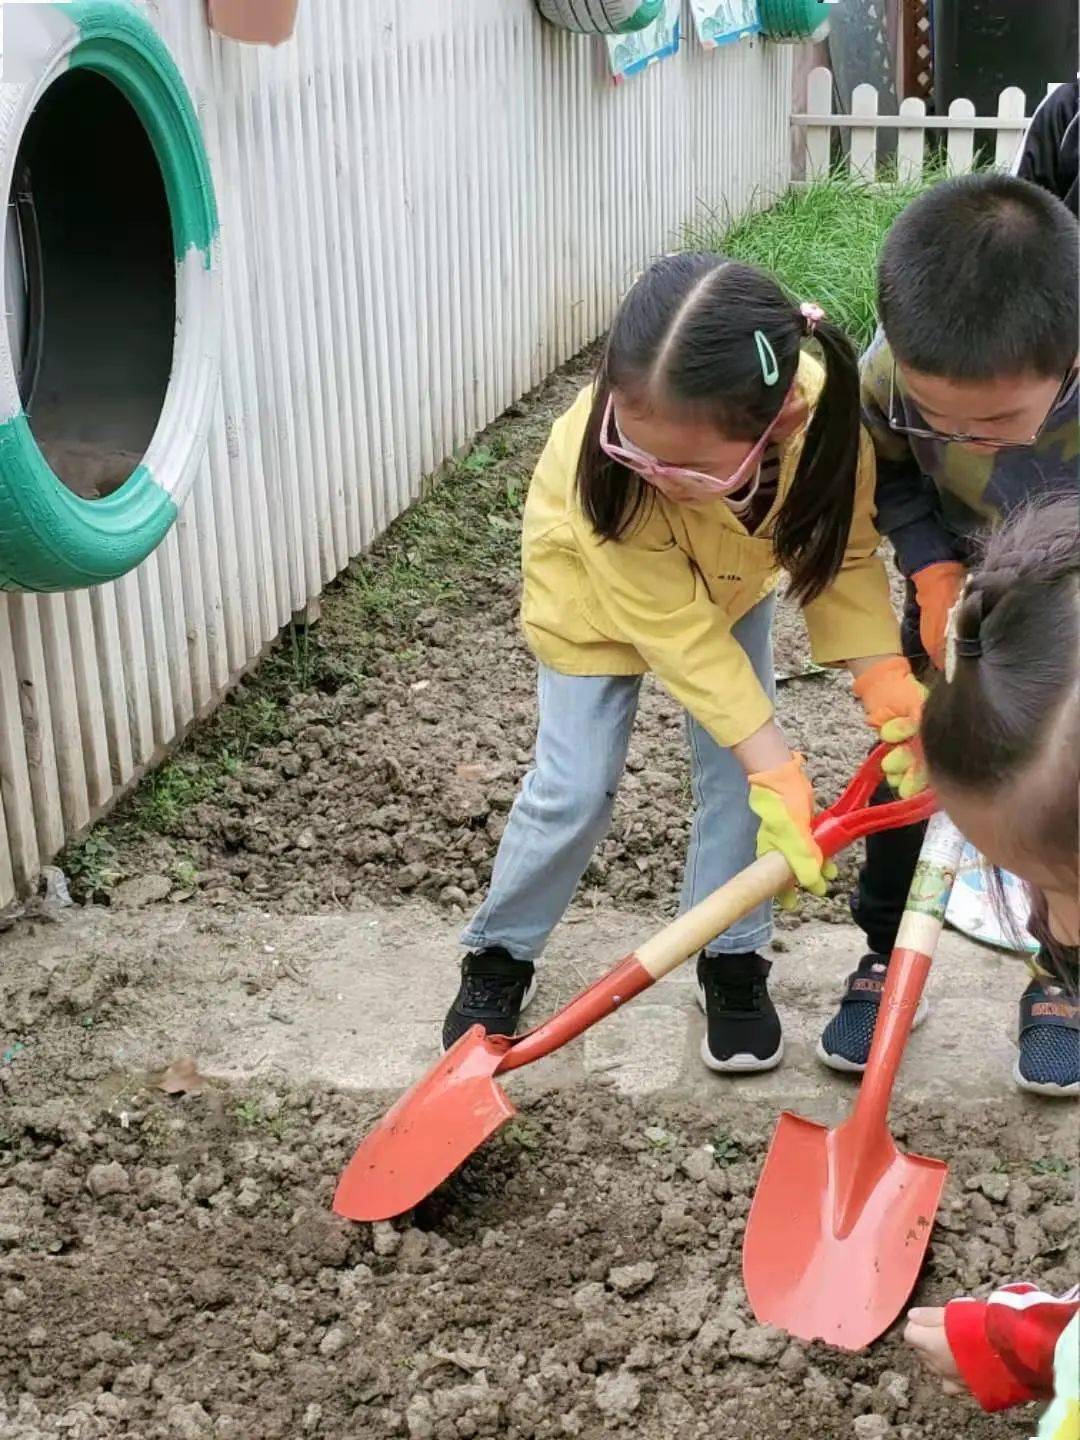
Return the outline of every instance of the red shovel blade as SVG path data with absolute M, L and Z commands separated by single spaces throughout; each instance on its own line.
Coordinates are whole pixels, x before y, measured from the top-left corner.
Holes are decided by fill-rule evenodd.
M 865 1136 L 856 1141 L 847 1125 L 834 1130 L 786 1112 L 778 1123 L 748 1219 L 743 1252 L 744 1283 L 755 1317 L 806 1341 L 820 1340 L 846 1350 L 861 1350 L 888 1329 L 912 1293 L 920 1271 L 947 1174 L 947 1166 L 939 1161 L 900 1152 L 885 1129 L 868 1150 Z
M 437 1064 L 394 1104 L 363 1140 L 339 1180 L 333 1202 L 334 1212 L 350 1220 L 371 1222 L 392 1218 L 413 1208 L 455 1172 L 493 1134 L 517 1112 L 493 1076 L 507 1053 L 506 1039 L 490 1040 L 478 1024 L 452 1046 Z

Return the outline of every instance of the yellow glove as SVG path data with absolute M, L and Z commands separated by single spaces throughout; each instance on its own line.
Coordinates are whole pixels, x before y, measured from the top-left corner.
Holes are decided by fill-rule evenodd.
M 927 786 L 927 774 L 921 746 L 917 740 L 924 703 L 929 692 L 913 675 L 908 661 L 899 655 L 878 662 L 854 682 L 854 693 L 863 705 L 868 724 L 877 731 L 882 741 L 898 746 L 883 761 L 883 771 L 890 786 L 904 799 L 919 795 Z M 913 741 L 909 746 L 900 742 Z
M 788 863 L 801 887 L 818 896 L 826 895 L 828 881 L 837 877 L 837 867 L 825 858 L 810 830 L 815 806 L 812 787 L 804 772 L 805 758 L 797 753 L 781 767 L 749 775 L 749 807 L 760 819 L 757 841 L 757 856 L 774 851 L 780 852 Z M 796 894 L 792 889 L 779 897 L 781 905 L 787 909 L 795 908 Z

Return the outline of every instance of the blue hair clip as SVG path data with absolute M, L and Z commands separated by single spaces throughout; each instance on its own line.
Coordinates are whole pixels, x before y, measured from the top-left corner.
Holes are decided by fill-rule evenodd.
M 765 334 L 760 330 L 753 332 L 764 384 L 771 387 L 779 381 L 779 368 L 774 349 Z

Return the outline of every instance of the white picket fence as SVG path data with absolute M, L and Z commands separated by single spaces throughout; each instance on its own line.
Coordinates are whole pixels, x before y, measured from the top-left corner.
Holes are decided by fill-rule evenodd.
M 222 219 L 225 331 L 221 396 L 201 475 L 174 531 L 138 572 L 93 592 L 51 596 L 0 595 L 0 908 L 33 886 L 42 863 L 104 810 L 224 695 L 283 626 L 420 493 L 424 479 L 508 405 L 604 330 L 620 292 L 650 256 L 670 248 L 702 204 L 736 212 L 785 187 L 790 173 L 791 48 L 758 42 L 706 52 L 689 37 L 677 56 L 614 88 L 601 42 L 560 32 L 540 20 L 531 0 L 303 0 L 296 40 L 271 51 L 223 43 L 206 30 L 204 0 L 139 0 L 179 63 L 195 98 L 214 170 Z
M 808 77 L 806 113 L 792 114 L 792 124 L 804 134 L 807 181 L 822 177 L 831 171 L 834 133 L 845 132 L 850 136 L 846 162 L 851 174 L 873 181 L 878 173 L 878 137 L 886 131 L 896 132 L 895 174 L 902 180 L 919 179 L 926 163 L 928 137 L 944 133 L 946 164 L 952 173 L 967 173 L 973 167 L 977 134 L 993 132 L 995 166 L 1009 170 L 1021 143 L 1027 124 L 1025 92 L 1014 86 L 1001 91 L 996 116 L 978 116 L 970 99 L 954 99 L 946 116 L 928 115 L 925 101 L 915 97 L 903 99 L 896 115 L 879 113 L 879 96 L 873 85 L 860 85 L 853 90 L 850 115 L 835 113 L 833 75 L 827 67 L 815 68 Z

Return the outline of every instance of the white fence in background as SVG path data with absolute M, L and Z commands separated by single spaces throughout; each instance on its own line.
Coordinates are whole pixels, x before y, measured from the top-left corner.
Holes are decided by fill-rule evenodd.
M 977 116 L 972 101 L 960 97 L 952 102 L 947 116 L 928 115 L 925 101 L 915 97 L 902 100 L 897 115 L 879 114 L 878 91 L 871 85 L 859 85 L 852 92 L 851 115 L 834 113 L 834 85 L 831 70 L 819 66 L 808 76 L 806 113 L 793 114 L 791 123 L 804 133 L 807 181 L 830 173 L 834 132 L 845 132 L 850 137 L 846 162 L 851 173 L 873 181 L 878 173 L 878 136 L 886 131 L 897 132 L 895 172 L 902 181 L 916 179 L 923 174 L 929 137 L 943 135 L 946 162 L 951 173 L 967 173 L 973 167 L 977 134 L 993 132 L 995 166 L 1009 170 L 1019 148 L 1027 125 L 1025 93 L 1014 86 L 1001 91 L 996 116 Z
M 623 287 L 650 256 L 670 247 L 700 203 L 739 210 L 788 183 L 791 48 L 756 42 L 703 52 L 688 29 L 679 55 L 614 88 L 601 44 L 544 25 L 529 0 L 303 0 L 296 40 L 275 50 L 242 48 L 209 35 L 204 0 L 143 0 L 192 87 L 210 151 L 221 210 L 225 294 L 224 383 L 197 489 L 167 541 L 135 574 L 93 592 L 51 596 L 0 595 L 0 908 L 33 885 L 40 868 L 214 705 L 281 628 L 419 494 L 423 480 L 506 407 L 603 330 Z

